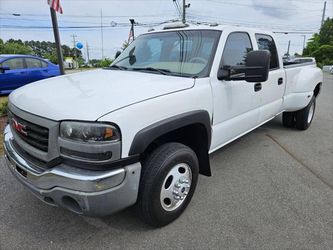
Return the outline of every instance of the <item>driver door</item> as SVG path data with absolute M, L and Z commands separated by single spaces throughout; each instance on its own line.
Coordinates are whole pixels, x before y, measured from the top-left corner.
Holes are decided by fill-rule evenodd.
M 221 147 L 229 142 L 245 133 L 257 125 L 259 121 L 260 91 L 256 91 L 254 87 L 255 83 L 250 83 L 243 80 L 230 81 L 222 80 L 218 80 L 217 77 L 212 77 L 211 80 L 213 96 L 213 106 L 214 110 L 213 123 L 213 137 L 211 148 L 211 152 Z M 224 48 L 221 60 L 220 67 L 227 66 L 244 65 L 246 56 L 249 51 L 253 50 L 251 39 L 247 32 L 231 32 L 226 39 Z M 232 75 L 240 74 L 238 72 L 233 72 Z

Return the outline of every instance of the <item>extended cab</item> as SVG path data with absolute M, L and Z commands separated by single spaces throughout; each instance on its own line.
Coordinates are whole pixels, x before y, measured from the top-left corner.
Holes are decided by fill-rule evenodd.
M 194 193 L 199 174 L 211 176 L 209 154 L 272 119 L 282 113 L 284 125 L 302 130 L 309 127 L 314 116 L 316 99 L 320 91 L 322 80 L 322 71 L 312 62 L 284 66 L 273 33 L 253 29 L 223 26 L 203 26 L 191 27 L 185 26 L 169 28 L 141 35 L 117 58 L 109 68 L 58 77 L 33 83 L 14 91 L 9 97 L 9 123 L 4 132 L 5 153 L 9 168 L 15 177 L 39 198 L 48 204 L 65 208 L 79 214 L 94 216 L 104 216 L 136 204 L 140 215 L 148 223 L 155 226 L 163 226 L 176 219 L 186 208 Z

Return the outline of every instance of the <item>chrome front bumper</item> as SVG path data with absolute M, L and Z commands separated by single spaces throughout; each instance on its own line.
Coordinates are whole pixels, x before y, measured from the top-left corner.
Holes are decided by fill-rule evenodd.
M 105 216 L 134 204 L 137 198 L 141 168 L 140 162 L 117 169 L 108 171 L 94 171 L 81 169 L 62 164 L 48 170 L 42 170 L 31 163 L 27 161 L 18 154 L 12 144 L 13 136 L 8 125 L 4 132 L 4 146 L 7 165 L 14 176 L 40 199 L 50 205 L 59 206 L 80 214 L 95 216 Z

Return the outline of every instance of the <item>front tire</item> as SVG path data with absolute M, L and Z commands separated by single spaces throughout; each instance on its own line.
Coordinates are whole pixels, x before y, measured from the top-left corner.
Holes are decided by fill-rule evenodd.
M 314 116 L 316 104 L 316 100 L 314 96 L 313 96 L 310 102 L 304 109 L 297 111 L 295 115 L 296 119 L 296 128 L 300 130 L 305 130 L 309 128 L 312 122 Z
M 183 144 L 177 143 L 168 143 L 161 146 L 150 154 L 147 160 L 143 163 L 143 167 L 139 190 L 138 203 L 138 211 L 144 222 L 156 227 L 160 227 L 168 224 L 180 216 L 190 202 L 195 190 L 197 184 L 199 169 L 199 165 L 197 157 L 193 150 Z

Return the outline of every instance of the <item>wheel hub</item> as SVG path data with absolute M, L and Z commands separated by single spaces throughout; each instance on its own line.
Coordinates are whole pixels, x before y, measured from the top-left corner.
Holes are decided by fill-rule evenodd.
M 187 196 L 190 190 L 191 186 L 192 175 L 190 167 L 186 163 L 182 163 L 174 166 L 165 177 L 161 190 L 160 197 L 160 201 L 163 208 L 167 211 L 172 211 L 176 209 L 183 203 Z
M 181 177 L 175 184 L 173 190 L 173 196 L 175 200 L 184 200 L 188 193 L 190 188 L 189 181 L 186 177 Z

